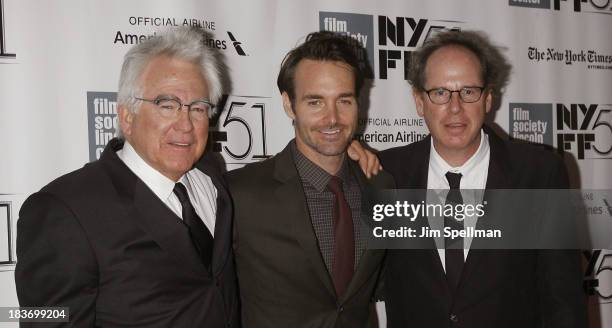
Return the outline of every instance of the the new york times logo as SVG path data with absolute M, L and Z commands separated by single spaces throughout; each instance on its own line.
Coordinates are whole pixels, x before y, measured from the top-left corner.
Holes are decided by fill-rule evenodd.
M 14 53 L 9 52 L 9 51 L 6 44 L 7 36 L 5 22 L 5 13 L 4 0 L 0 0 L 0 58 L 16 58 L 16 54 Z
M 570 3 L 574 5 L 572 7 L 575 12 L 597 13 L 604 14 L 612 14 L 612 0 L 553 0 L 553 4 L 552 9 L 558 11 L 566 7 L 571 7 Z M 551 9 L 551 4 L 550 0 L 509 0 L 509 5 L 512 6 L 536 8 Z
M 113 138 L 118 127 L 117 107 L 116 96 L 116 92 L 87 92 L 87 104 L 89 135 L 89 155 L 90 161 L 98 160 L 107 143 Z
M 595 159 L 612 158 L 612 105 L 608 104 L 559 104 L 556 104 L 556 111 L 557 147 L 560 152 L 567 150 L 577 154 L 578 159 Z
M 215 152 L 220 152 L 224 159 L 226 164 L 236 164 L 241 165 L 262 160 L 269 157 L 266 146 L 266 138 L 265 115 L 267 109 L 270 105 L 270 99 L 265 97 L 230 96 L 224 95 L 218 105 L 221 110 L 221 115 L 214 121 L 209 122 L 212 130 L 210 140 L 212 144 L 210 149 Z
M 446 20 L 432 20 L 423 18 L 405 17 L 395 17 L 379 15 L 375 18 L 371 15 L 334 12 L 319 12 L 319 19 L 320 29 L 344 34 L 359 44 L 367 53 L 367 59 L 372 69 L 378 68 L 378 79 L 388 79 L 393 70 L 398 70 L 402 77 L 407 80 L 407 71 L 411 52 L 423 44 L 425 40 L 441 30 L 458 30 L 465 22 Z M 378 45 L 374 48 L 374 20 L 377 25 Z M 374 58 L 378 58 L 378 64 L 374 63 Z M 365 61 L 365 53 L 361 59 Z M 375 56 L 374 51 L 379 53 Z

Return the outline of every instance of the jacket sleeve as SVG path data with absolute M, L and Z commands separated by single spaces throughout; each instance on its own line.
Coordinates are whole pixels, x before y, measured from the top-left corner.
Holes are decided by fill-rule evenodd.
M 21 307 L 61 306 L 69 308 L 69 322 L 53 324 L 45 323 L 45 327 L 51 326 L 60 327 L 93 327 L 95 319 L 95 305 L 98 288 L 98 273 L 95 255 L 79 220 L 66 204 L 52 194 L 44 192 L 38 192 L 29 197 L 20 210 L 20 216 L 17 222 L 17 263 L 15 271 L 15 279 L 18 299 Z M 36 323 L 22 323 L 22 327 L 36 326 Z
M 580 251 L 569 249 L 544 249 L 538 251 L 537 275 L 540 313 L 542 327 L 551 327 L 584 328 L 588 327 L 586 296 L 582 286 L 582 278 Z M 548 189 L 565 189 L 569 188 L 568 174 L 563 163 L 559 158 L 551 168 L 548 183 Z M 553 212 L 555 208 L 560 208 L 559 204 L 547 204 Z M 553 231 L 557 228 L 552 226 Z

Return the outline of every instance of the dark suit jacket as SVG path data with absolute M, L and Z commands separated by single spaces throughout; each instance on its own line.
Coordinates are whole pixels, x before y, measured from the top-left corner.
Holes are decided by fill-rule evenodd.
M 455 297 L 452 299 L 437 250 L 428 250 L 388 250 L 385 283 L 385 300 L 389 327 L 551 327 L 586 327 L 586 309 L 578 251 L 552 250 L 470 250 Z M 484 129 L 489 134 L 490 158 L 486 189 L 560 189 L 568 187 L 567 173 L 561 159 L 554 153 L 533 145 L 503 141 L 491 131 Z M 427 189 L 427 183 L 431 136 L 423 140 L 406 146 L 389 149 L 379 154 L 383 167 L 394 176 L 398 189 Z
M 234 241 L 244 327 L 363 327 L 376 318 L 371 314 L 373 293 L 377 283 L 384 250 L 365 250 L 346 293 L 340 300 L 336 296 L 332 279 L 325 266 L 312 225 L 301 180 L 295 165 L 291 151 L 288 146 L 273 158 L 228 173 L 228 181 L 234 202 L 235 228 Z M 354 163 L 349 163 L 363 190 L 373 187 L 393 187 L 393 182 L 389 175 L 383 173 L 369 183 Z
M 223 181 L 208 158 L 204 158 L 196 167 L 209 175 L 218 191 L 215 233 L 211 273 L 200 260 L 184 224 L 115 154 L 124 145 L 114 138 L 105 149 L 100 160 L 59 178 L 28 198 L 21 209 L 18 223 L 17 246 L 18 261 L 15 272 L 18 298 L 21 306 L 66 306 L 70 308 L 70 326 L 83 327 L 101 326 L 106 327 L 221 327 L 238 325 L 237 290 L 231 245 L 231 203 Z

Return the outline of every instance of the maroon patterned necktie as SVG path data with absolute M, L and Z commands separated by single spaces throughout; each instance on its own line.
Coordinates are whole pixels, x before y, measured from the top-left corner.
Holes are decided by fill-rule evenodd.
M 333 281 L 337 296 L 340 297 L 344 294 L 352 278 L 354 270 L 354 251 L 355 247 L 353 225 L 352 217 L 350 208 L 346 200 L 342 187 L 342 180 L 336 176 L 332 176 L 327 187 L 335 195 L 335 203 L 333 216 L 334 220 L 334 233 L 335 243 L 333 273 Z

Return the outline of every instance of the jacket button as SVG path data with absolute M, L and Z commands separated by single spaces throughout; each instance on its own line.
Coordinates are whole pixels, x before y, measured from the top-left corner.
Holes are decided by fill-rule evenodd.
M 454 323 L 455 323 L 459 322 L 459 319 L 457 315 L 455 314 L 451 314 L 450 317 L 450 321 Z

